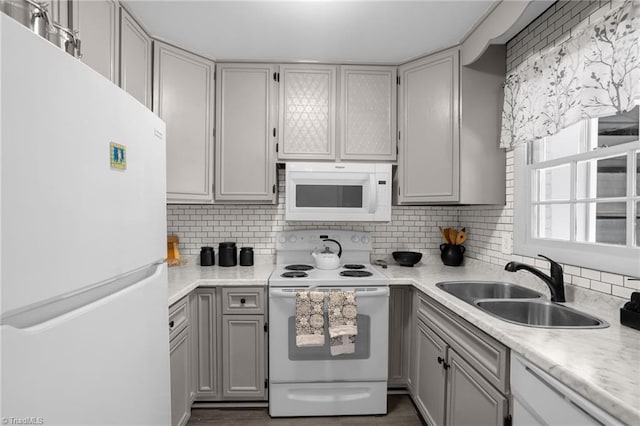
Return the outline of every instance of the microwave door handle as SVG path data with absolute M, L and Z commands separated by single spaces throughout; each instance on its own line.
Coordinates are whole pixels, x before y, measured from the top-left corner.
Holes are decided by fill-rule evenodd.
M 369 203 L 369 213 L 375 213 L 377 202 L 376 174 L 370 174 L 369 179 L 370 186 Z

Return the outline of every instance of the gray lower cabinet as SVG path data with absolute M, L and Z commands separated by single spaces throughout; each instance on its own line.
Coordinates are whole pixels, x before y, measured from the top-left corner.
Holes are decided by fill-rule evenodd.
M 223 315 L 223 324 L 222 356 L 223 364 L 223 398 L 228 399 L 265 399 L 265 342 L 264 315 Z
M 229 287 L 207 288 L 195 289 L 195 302 L 196 316 L 195 327 L 196 345 L 193 362 L 196 370 L 195 400 L 202 402 L 229 401 L 263 401 L 267 399 L 266 382 L 267 354 L 266 350 L 265 299 L 263 287 Z
M 194 308 L 195 312 L 195 335 L 194 356 L 195 396 L 195 400 L 216 400 L 220 395 L 218 391 L 219 366 L 218 359 L 219 346 L 218 341 L 219 333 L 218 329 L 219 325 L 218 319 L 220 310 L 218 306 L 217 288 L 197 288 L 195 292 Z
M 446 370 L 442 369 L 442 364 L 436 361 L 440 359 L 446 359 L 447 344 L 428 328 L 423 321 L 418 320 L 416 326 L 416 382 L 414 386 L 414 401 L 429 425 L 444 425 L 445 415 L 445 402 Z
M 508 350 L 505 346 L 447 310 L 436 302 L 417 291 L 415 301 L 415 357 L 413 361 L 413 380 L 412 395 L 418 409 L 430 425 L 503 425 L 509 415 Z
M 192 369 L 191 330 L 190 325 L 189 300 L 188 296 L 173 304 L 169 309 L 170 369 L 171 401 L 171 422 L 172 426 L 180 426 L 185 425 L 190 417 L 191 409 Z
M 412 291 L 411 287 L 399 286 L 394 286 L 390 288 L 389 309 L 389 329 L 388 386 L 391 388 L 404 388 L 410 386 L 409 370 L 411 355 L 411 349 L 410 345 L 412 338 Z
M 508 414 L 508 399 L 485 380 L 475 369 L 453 350 L 449 349 L 447 360 L 448 367 L 447 400 L 447 425 L 503 425 Z
M 213 202 L 214 98 L 214 62 L 202 57 L 155 40 L 153 63 L 153 110 L 166 124 L 167 203 L 209 203 Z

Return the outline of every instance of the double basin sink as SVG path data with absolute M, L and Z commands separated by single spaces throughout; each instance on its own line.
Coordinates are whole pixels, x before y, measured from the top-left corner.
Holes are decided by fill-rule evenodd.
M 513 323 L 532 327 L 555 328 L 603 328 L 608 327 L 607 323 L 595 317 L 571 308 L 546 300 L 541 293 L 515 284 L 500 282 L 453 281 L 435 284 L 438 288 L 462 300 L 475 306 L 489 314 L 503 320 Z

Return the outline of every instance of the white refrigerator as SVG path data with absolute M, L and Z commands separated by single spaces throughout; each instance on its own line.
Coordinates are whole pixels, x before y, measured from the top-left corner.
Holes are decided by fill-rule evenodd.
M 168 425 L 170 421 L 170 383 L 167 299 L 166 244 L 165 124 L 136 100 L 97 73 L 0 12 L 0 159 L 1 163 L 0 256 L 0 345 L 0 416 L 4 424 L 88 425 Z

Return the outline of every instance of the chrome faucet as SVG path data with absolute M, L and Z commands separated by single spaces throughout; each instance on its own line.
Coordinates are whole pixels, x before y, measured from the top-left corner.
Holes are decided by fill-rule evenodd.
M 510 262 L 505 265 L 505 270 L 511 272 L 515 272 L 522 269 L 530 272 L 545 282 L 550 289 L 551 297 L 551 301 L 556 302 L 566 302 L 564 288 L 563 272 L 562 267 L 558 263 L 547 257 L 539 254 L 538 256 L 550 261 L 550 276 L 546 275 L 538 269 L 532 266 L 518 262 Z

